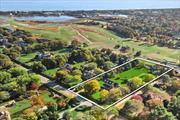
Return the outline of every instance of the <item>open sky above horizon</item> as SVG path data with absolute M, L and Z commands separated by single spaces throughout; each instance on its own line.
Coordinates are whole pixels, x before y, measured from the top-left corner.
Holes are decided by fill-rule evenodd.
M 95 9 L 99 10 L 108 9 L 149 9 L 168 8 L 180 8 L 180 0 L 50 0 L 52 1 L 48 0 L 0 0 L 0 10 L 6 11 L 13 10 L 21 10 L 25 11 L 32 10 L 93 10 Z

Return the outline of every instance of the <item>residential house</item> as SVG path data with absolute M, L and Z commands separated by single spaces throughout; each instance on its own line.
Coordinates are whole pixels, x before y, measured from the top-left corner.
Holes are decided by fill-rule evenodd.
M 11 120 L 10 114 L 8 110 L 7 111 L 6 107 L 2 106 L 0 106 L 0 120 Z
M 16 44 L 18 46 L 23 47 L 28 45 L 28 43 L 21 39 L 19 41 L 15 41 L 14 44 Z
M 44 52 L 38 52 L 37 56 L 38 58 L 38 59 L 51 58 L 52 56 L 53 55 L 49 52 L 48 52 L 42 51 Z
M 4 49 L 6 47 L 10 47 L 11 45 L 11 43 L 9 43 L 8 39 L 4 38 L 2 39 L 0 39 L 0 44 L 3 45 Z

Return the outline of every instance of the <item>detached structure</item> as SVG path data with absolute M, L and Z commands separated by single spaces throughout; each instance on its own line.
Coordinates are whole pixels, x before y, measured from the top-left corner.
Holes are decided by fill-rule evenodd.
M 0 106 L 0 120 L 11 120 L 10 114 L 8 110 L 7 111 L 6 107 L 2 106 Z
M 44 52 L 38 52 L 37 57 L 38 59 L 51 58 L 52 56 L 53 55 L 49 52 L 42 51 Z
M 12 46 L 11 45 L 11 43 L 9 43 L 8 39 L 4 38 L 2 39 L 0 39 L 0 44 L 3 45 L 4 48 Z
M 28 45 L 29 44 L 22 39 L 18 40 L 20 41 L 15 41 L 14 44 L 16 44 L 18 46 L 23 47 Z

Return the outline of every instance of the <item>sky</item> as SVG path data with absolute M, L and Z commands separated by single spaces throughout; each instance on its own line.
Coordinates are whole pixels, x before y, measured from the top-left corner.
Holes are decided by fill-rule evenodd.
M 0 10 L 80 10 L 99 9 L 132 9 L 159 8 L 180 8 L 180 0 L 0 0 Z

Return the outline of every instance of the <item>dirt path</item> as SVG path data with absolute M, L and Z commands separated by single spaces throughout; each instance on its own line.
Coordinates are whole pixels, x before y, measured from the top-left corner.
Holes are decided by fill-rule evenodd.
M 75 28 L 71 27 L 75 32 L 85 40 L 90 44 L 92 44 L 94 43 L 90 41 L 87 37 L 82 34 L 77 30 Z

